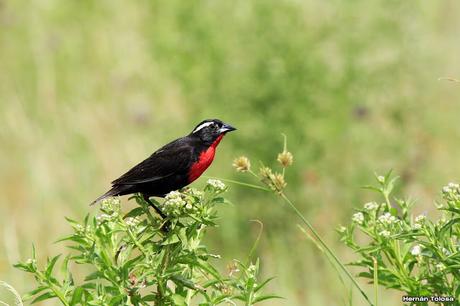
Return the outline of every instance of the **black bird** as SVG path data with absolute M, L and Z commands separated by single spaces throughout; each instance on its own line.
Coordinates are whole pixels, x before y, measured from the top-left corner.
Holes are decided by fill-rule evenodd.
M 196 180 L 211 164 L 214 158 L 216 148 L 226 133 L 237 129 L 217 119 L 209 119 L 201 122 L 195 127 L 191 133 L 184 137 L 175 140 L 167 144 L 156 151 L 146 159 L 112 182 L 112 188 L 104 194 L 91 203 L 91 205 L 107 197 L 124 195 L 136 193 L 140 193 L 146 201 L 150 203 L 161 216 L 166 217 L 148 198 L 153 196 L 163 197 L 168 193 L 184 187 Z

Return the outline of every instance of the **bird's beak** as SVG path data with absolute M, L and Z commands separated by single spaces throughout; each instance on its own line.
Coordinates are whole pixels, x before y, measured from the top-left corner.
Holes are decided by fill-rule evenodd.
M 235 130 L 237 129 L 232 126 L 228 124 L 223 124 L 223 126 L 219 129 L 219 133 L 225 133 L 230 132 Z

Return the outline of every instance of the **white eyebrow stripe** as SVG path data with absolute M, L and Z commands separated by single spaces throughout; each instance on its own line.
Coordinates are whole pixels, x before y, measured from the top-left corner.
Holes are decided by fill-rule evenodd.
M 197 132 L 203 128 L 213 124 L 215 123 L 211 121 L 212 122 L 206 122 L 200 125 L 196 128 L 195 129 L 192 133 L 196 133 Z

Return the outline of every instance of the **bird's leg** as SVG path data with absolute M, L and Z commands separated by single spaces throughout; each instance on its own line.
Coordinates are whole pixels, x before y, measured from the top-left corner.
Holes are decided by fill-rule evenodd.
M 151 202 L 148 196 L 143 194 L 143 199 L 152 206 L 155 210 L 161 217 L 162 219 L 166 219 L 168 217 L 155 205 L 154 205 L 152 201 Z M 171 223 L 171 222 L 167 220 L 165 221 L 164 221 L 160 228 L 161 231 L 165 233 L 169 232 Z
M 142 195 L 144 200 L 152 206 L 155 210 L 163 219 L 167 218 L 167 217 L 157 206 L 152 203 L 154 202 L 151 202 L 148 196 L 144 194 Z

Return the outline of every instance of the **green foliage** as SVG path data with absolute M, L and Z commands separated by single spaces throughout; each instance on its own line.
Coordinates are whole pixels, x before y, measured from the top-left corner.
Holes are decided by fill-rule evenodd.
M 378 186 L 368 186 L 368 188 L 377 192 L 382 196 L 381 200 L 367 203 L 353 215 L 351 224 L 346 227 L 341 226 L 338 230 L 341 235 L 341 240 L 357 254 L 359 258 L 350 264 L 361 268 L 360 276 L 387 288 L 397 289 L 411 296 L 446 296 L 458 298 L 460 294 L 460 276 L 459 272 L 460 262 L 459 242 L 460 236 L 460 185 L 451 183 L 442 189 L 443 202 L 436 205 L 443 216 L 437 220 L 431 220 L 424 214 L 416 216 L 412 214 L 413 202 L 391 196 L 397 177 L 391 177 L 390 173 L 385 176 L 377 176 Z
M 138 206 L 125 214 L 121 211 L 119 198 L 106 199 L 102 202 L 99 215 L 93 217 L 87 216 L 82 223 L 67 218 L 74 231 L 72 234 L 60 240 L 71 243 L 67 246 L 73 251 L 64 257 L 61 264 L 61 273 L 57 273 L 55 267 L 61 255 L 50 258 L 42 269 L 36 261 L 35 248 L 32 258 L 25 262 L 17 263 L 16 267 L 33 275 L 37 283 L 37 287 L 25 296 L 25 301 L 33 298 L 32 303 L 52 298 L 58 298 L 63 305 L 151 305 L 189 305 L 193 302 L 204 306 L 241 301 L 246 305 L 251 305 L 277 296 L 262 294 L 262 290 L 269 280 L 260 282 L 257 277 L 259 270 L 259 261 L 244 263 L 236 260 L 230 264 L 228 274 L 223 276 L 213 265 L 221 256 L 210 253 L 202 241 L 207 229 L 216 226 L 216 205 L 226 202 L 222 195 L 228 188 L 219 180 L 208 180 L 206 187 L 201 191 L 189 189 L 169 193 L 162 204 L 155 201 L 155 205 L 162 207 L 169 218 L 162 220 L 151 214 L 149 204 L 140 197 L 135 196 Z M 80 283 L 73 278 L 73 264 L 88 265 L 92 271 Z

